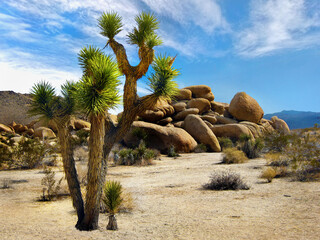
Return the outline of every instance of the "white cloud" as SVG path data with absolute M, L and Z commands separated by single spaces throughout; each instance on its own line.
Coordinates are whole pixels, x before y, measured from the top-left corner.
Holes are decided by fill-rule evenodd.
M 16 49 L 12 49 L 4 52 L 0 52 L 0 61 L 1 83 L 1 90 L 11 90 L 22 93 L 28 93 L 33 85 L 37 82 L 44 80 L 50 82 L 55 88 L 59 90 L 61 85 L 67 80 L 78 80 L 81 75 L 80 68 L 78 72 L 72 71 L 60 70 L 44 64 L 42 60 L 31 54 Z
M 225 31 L 229 29 L 228 23 L 223 16 L 220 8 L 216 1 L 208 0 L 187 0 L 183 1 L 177 0 L 164 0 L 160 1 L 148 0 L 141 0 L 144 2 L 154 11 L 159 14 L 167 16 L 182 24 L 192 23 L 202 28 L 206 33 L 212 33 L 216 30 L 221 30 Z
M 314 10 L 312 5 L 303 0 L 252 0 L 250 16 L 251 26 L 248 28 L 243 30 L 237 35 L 236 50 L 238 54 L 248 57 L 254 57 L 269 54 L 282 49 L 299 49 L 308 47 L 319 44 L 320 30 L 320 19 L 319 14 Z

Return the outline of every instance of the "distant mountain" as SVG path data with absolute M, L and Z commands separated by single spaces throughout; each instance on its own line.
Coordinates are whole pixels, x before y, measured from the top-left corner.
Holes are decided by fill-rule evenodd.
M 285 111 L 269 114 L 265 114 L 264 117 L 266 119 L 271 119 L 272 116 L 276 116 L 285 121 L 288 125 L 290 129 L 295 129 L 313 127 L 315 123 L 316 123 L 320 124 L 320 112 L 300 111 L 289 110 L 291 111 L 283 110 Z
M 17 93 L 13 91 L 0 91 L 0 123 L 7 124 L 12 123 L 10 122 L 15 121 L 17 123 L 23 124 L 27 124 L 36 118 L 27 115 L 28 106 L 30 105 L 31 101 L 31 97 L 29 94 L 25 94 Z

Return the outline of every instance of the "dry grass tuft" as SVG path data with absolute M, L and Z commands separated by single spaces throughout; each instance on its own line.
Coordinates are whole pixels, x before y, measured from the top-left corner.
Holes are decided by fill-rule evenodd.
M 272 167 L 266 167 L 268 168 L 264 169 L 260 177 L 267 180 L 269 183 L 272 182 L 273 179 L 277 174 L 274 168 Z
M 235 148 L 227 148 L 223 150 L 224 155 L 225 154 L 223 159 L 222 162 L 223 163 L 229 164 L 238 163 L 243 163 L 248 161 L 248 159 L 245 154 L 245 153 Z

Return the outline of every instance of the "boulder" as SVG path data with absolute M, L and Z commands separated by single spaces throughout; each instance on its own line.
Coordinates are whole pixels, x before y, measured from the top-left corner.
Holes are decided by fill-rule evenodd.
M 278 118 L 277 116 L 273 116 L 271 119 L 271 124 L 273 128 L 281 133 L 286 134 L 290 134 L 290 130 L 287 124 L 284 120 Z
M 247 121 L 241 121 L 243 122 L 239 122 L 239 124 L 246 126 L 249 130 L 253 136 L 253 137 L 258 138 L 264 136 L 264 135 L 266 132 L 266 131 L 262 125 L 258 125 L 258 124 Z
M 219 142 L 216 137 L 210 129 L 202 119 L 197 115 L 191 114 L 186 117 L 184 121 L 184 129 L 195 139 L 200 143 L 208 145 L 212 151 L 218 152 L 222 151 L 221 150 Z
M 158 125 L 160 125 L 164 126 L 172 122 L 174 120 L 170 117 L 166 117 L 168 118 L 165 118 L 157 122 Z
M 202 115 L 204 116 L 200 116 L 202 120 L 205 120 L 214 125 L 215 123 L 216 125 L 217 120 L 216 116 L 208 115 Z
M 178 102 L 174 104 L 173 103 L 173 107 L 175 111 L 176 113 L 177 111 L 177 113 L 185 110 L 187 105 L 186 103 L 182 102 Z
M 177 121 L 179 122 L 175 122 L 173 123 L 174 127 L 183 128 L 184 121 Z
M 197 146 L 197 142 L 192 138 L 192 136 L 183 129 L 174 127 L 165 127 L 154 124 L 141 121 L 134 121 L 129 132 L 123 139 L 127 146 L 135 146 L 139 143 L 139 139 L 132 135 L 132 130 L 135 128 L 140 128 L 146 131 L 148 137 L 148 141 L 147 143 L 148 147 L 157 149 L 166 154 L 170 146 L 174 146 L 177 152 L 192 152 L 195 148 Z
M 34 135 L 34 129 L 30 128 L 28 130 L 24 132 L 25 135 L 32 136 Z
M 91 126 L 92 125 L 88 122 L 80 119 L 74 119 L 73 123 L 75 127 L 76 130 L 79 130 L 85 128 L 90 128 Z
M 219 116 L 215 116 L 217 120 L 217 124 L 227 124 L 238 123 L 238 121 L 237 121 L 234 119 L 233 119 L 226 117 L 221 116 L 217 115 Z
M 58 131 L 58 129 L 56 123 L 54 121 L 50 120 L 48 123 L 48 128 L 52 129 L 56 134 Z
M 55 138 L 56 136 L 54 132 L 49 128 L 43 127 L 39 127 L 34 130 L 34 135 L 35 137 L 44 138 Z
M 5 125 L 0 123 L 0 132 L 4 132 L 14 134 L 15 133 L 13 129 L 8 126 Z
M 264 114 L 263 110 L 262 109 L 256 100 L 244 92 L 238 92 L 233 98 L 230 103 L 228 111 L 229 111 L 232 116 L 239 120 L 248 121 L 256 123 L 259 123 L 262 118 Z
M 201 114 L 205 112 L 206 112 L 211 109 L 211 105 L 209 101 L 210 100 L 208 100 L 204 98 L 197 98 L 190 100 L 187 105 L 188 110 L 190 108 L 195 108 L 199 109 L 199 114 Z
M 224 124 L 222 125 L 214 125 L 214 126 L 210 128 L 214 134 L 218 137 L 226 137 L 230 138 L 239 139 L 240 135 L 245 134 L 251 136 L 252 136 L 251 132 L 250 131 L 246 126 L 239 124 Z
M 176 100 L 190 100 L 192 97 L 192 92 L 188 89 L 179 89 L 179 91 L 177 95 L 175 97 Z
M 113 115 L 111 114 L 109 115 L 112 120 L 115 124 L 118 123 L 118 119 L 117 115 Z
M 154 123 L 160 120 L 165 116 L 164 112 L 159 110 L 157 111 L 150 110 L 146 110 L 144 113 L 140 114 L 140 116 L 144 121 Z
M 229 107 L 229 104 L 225 103 L 218 102 L 212 101 L 211 102 L 211 109 L 215 112 L 219 113 L 219 114 L 223 115 L 225 110 Z
M 183 89 L 187 89 L 191 91 L 192 93 L 192 97 L 197 98 L 204 98 L 208 99 L 209 96 L 210 100 L 208 101 L 213 101 L 214 99 L 214 97 L 209 86 L 205 85 L 193 85 L 195 86 L 190 86 Z M 212 98 L 213 95 L 213 100 Z
M 15 124 L 13 127 L 16 133 L 22 133 L 28 130 L 28 127 L 21 124 Z
M 34 120 L 32 121 L 26 125 L 28 128 L 29 129 L 34 129 L 34 125 L 40 121 L 38 120 Z
M 199 109 L 197 108 L 190 108 L 185 110 L 181 112 L 180 112 L 176 115 L 174 116 L 174 120 L 180 121 L 178 120 L 184 120 L 186 116 L 188 116 L 190 114 L 197 114 L 199 113 Z

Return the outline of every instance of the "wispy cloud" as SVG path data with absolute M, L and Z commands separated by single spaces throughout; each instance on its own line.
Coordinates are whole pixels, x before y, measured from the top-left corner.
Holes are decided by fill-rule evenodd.
M 282 49 L 300 49 L 320 44 L 319 38 L 320 36 L 320 26 L 319 5 L 316 5 L 314 1 L 294 0 L 252 0 L 250 12 L 250 18 L 251 26 L 237 34 L 236 46 L 236 50 L 239 55 L 250 57 L 254 57 L 266 55 Z

